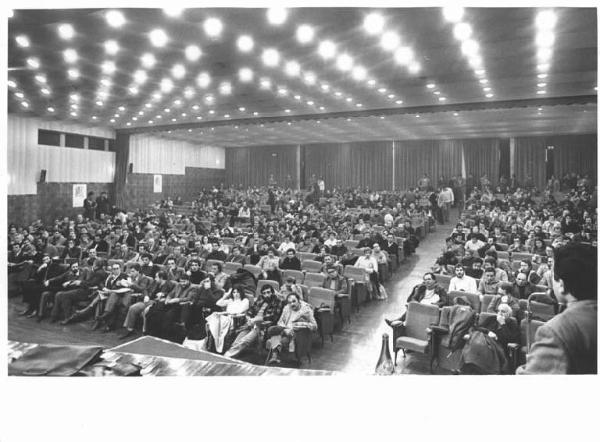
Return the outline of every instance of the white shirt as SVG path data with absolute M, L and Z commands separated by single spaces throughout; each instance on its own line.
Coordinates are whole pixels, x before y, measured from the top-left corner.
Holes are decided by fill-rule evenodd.
M 364 255 L 358 258 L 355 264 L 355 267 L 357 267 L 365 269 L 368 273 L 372 273 L 373 271 L 377 272 L 378 270 L 378 264 L 376 259 L 371 256 L 367 257 Z
M 440 299 L 433 289 L 431 290 L 426 290 L 425 293 L 424 297 L 421 299 L 420 303 L 422 304 L 426 304 L 430 305 L 438 303 Z
M 485 243 L 480 240 L 478 240 L 474 243 L 470 240 L 466 242 L 464 246 L 466 250 L 470 250 L 475 253 L 477 253 L 479 249 L 480 249 L 485 246 Z
M 220 307 L 225 307 L 226 313 L 231 314 L 242 314 L 246 312 L 249 308 L 249 302 L 248 298 L 238 300 L 234 300 L 230 298 L 226 299 L 220 299 L 215 303 Z
M 465 274 L 462 278 L 455 277 L 451 278 L 449 286 L 449 292 L 456 291 L 462 291 L 470 293 L 478 293 L 478 291 L 475 279 Z
M 296 245 L 295 243 L 290 241 L 291 242 L 282 242 L 277 250 L 278 250 L 279 253 L 283 253 L 287 252 L 287 250 L 291 248 L 292 249 L 296 250 Z

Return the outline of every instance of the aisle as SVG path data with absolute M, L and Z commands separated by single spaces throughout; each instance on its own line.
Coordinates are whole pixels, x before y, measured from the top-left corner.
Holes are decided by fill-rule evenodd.
M 397 318 L 405 309 L 405 302 L 413 287 L 421 281 L 423 273 L 427 272 L 439 254 L 445 238 L 449 236 L 455 223 L 457 212 L 453 210 L 450 223 L 436 227 L 436 231 L 431 233 L 421 242 L 416 255 L 409 258 L 398 270 L 386 285 L 389 297 L 387 301 L 373 301 L 362 307 L 359 313 L 352 316 L 352 323 L 345 325 L 343 330 L 334 334 L 333 343 L 327 338 L 323 349 L 313 348 L 312 363 L 304 368 L 341 371 L 350 374 L 372 374 L 380 352 L 382 333 L 389 333 L 391 346 L 391 328 L 385 324 L 384 318 Z M 423 357 L 408 357 L 404 359 L 400 353 L 398 359 L 397 373 L 428 373 L 428 362 Z

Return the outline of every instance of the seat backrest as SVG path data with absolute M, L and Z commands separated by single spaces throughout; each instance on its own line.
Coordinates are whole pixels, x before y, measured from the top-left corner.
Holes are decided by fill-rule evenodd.
M 221 240 L 222 244 L 226 245 L 231 247 L 235 245 L 235 239 L 231 237 L 222 237 Z
M 499 253 L 502 252 L 507 252 L 508 248 L 508 245 L 509 244 L 496 242 L 495 247 L 499 257 Z
M 509 260 L 509 255 L 508 251 L 502 251 L 497 249 L 497 254 L 498 260 L 502 259 L 507 260 Z
M 309 289 L 307 301 L 308 303 L 316 308 L 329 307 L 333 313 L 335 302 L 335 291 L 319 287 L 311 287 Z
M 486 313 L 488 310 L 489 306 L 496 295 L 486 294 L 483 297 L 481 304 L 480 311 L 482 313 Z
M 242 263 L 227 262 L 223 264 L 223 272 L 227 274 L 232 275 L 236 273 L 238 269 L 242 267 Z
M 319 273 L 306 272 L 303 283 L 309 287 L 309 288 L 314 287 L 322 287 L 326 278 L 323 274 Z
M 257 297 L 261 292 L 263 286 L 267 285 L 271 285 L 275 291 L 279 291 L 280 287 L 279 283 L 277 281 L 267 280 L 258 280 L 256 289 L 255 293 Z
M 308 260 L 303 260 L 301 264 L 301 268 L 307 272 L 320 272 L 321 268 L 323 264 L 321 262 L 313 260 L 307 259 Z
M 346 240 L 345 242 L 345 246 L 349 249 L 354 248 L 356 248 L 359 242 L 358 240 Z
M 454 306 L 454 300 L 458 297 L 462 296 L 467 298 L 473 309 L 478 314 L 481 310 L 481 302 L 479 296 L 479 294 L 475 293 L 471 293 L 460 291 L 453 291 L 448 293 L 449 302 Z
M 416 302 L 410 302 L 408 306 L 405 325 L 406 329 L 406 336 L 412 337 L 423 340 L 428 340 L 427 329 L 431 325 L 437 325 L 439 321 L 440 310 L 437 306 L 418 303 Z
M 489 318 L 496 317 L 496 314 L 494 313 L 482 312 L 478 315 L 478 325 L 480 326 L 486 322 Z
M 302 252 L 297 252 L 297 256 L 300 261 L 309 260 L 315 260 L 313 259 L 317 257 L 317 253 Z
M 246 264 L 242 267 L 246 270 L 250 272 L 256 277 L 262 273 L 262 269 L 258 266 L 250 264 Z
M 301 288 L 302 292 L 303 301 L 308 302 L 309 287 L 304 284 L 296 284 Z
M 344 271 L 343 275 L 347 278 L 351 278 L 355 280 L 357 282 L 361 282 L 366 281 L 366 275 L 367 275 L 365 270 L 361 268 L 349 265 L 344 266 Z
M 539 320 L 531 319 L 523 319 L 520 324 L 521 336 L 521 345 L 526 348 L 526 351 L 529 352 L 530 346 L 534 343 L 535 339 L 535 335 L 537 330 L 545 322 Z
M 527 308 L 531 319 L 543 321 L 547 321 L 552 318 L 557 314 L 558 306 L 555 300 L 544 292 L 535 292 L 530 295 L 527 301 Z
M 527 260 L 531 261 L 533 257 L 533 254 L 529 253 L 521 252 L 513 252 L 512 255 L 512 260 L 514 261 L 518 261 Z
M 285 269 L 287 270 L 283 270 L 282 274 L 284 282 L 288 277 L 290 277 L 291 276 L 295 278 L 297 284 L 302 284 L 304 281 L 304 274 L 302 271 L 290 269 Z
M 436 274 L 435 276 L 438 284 L 442 287 L 447 291 L 449 287 L 450 281 L 452 277 L 453 276 L 448 275 Z
M 109 259 L 107 263 L 109 265 L 107 266 L 112 266 L 113 264 L 118 263 L 123 269 L 124 261 L 121 259 Z

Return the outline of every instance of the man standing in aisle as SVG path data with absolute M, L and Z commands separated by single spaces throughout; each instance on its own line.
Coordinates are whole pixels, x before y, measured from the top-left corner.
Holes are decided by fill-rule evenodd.
M 444 224 L 449 221 L 449 214 L 450 208 L 454 201 L 454 196 L 453 192 L 451 188 L 447 186 L 443 187 L 438 196 L 438 205 L 441 211 L 441 218 Z

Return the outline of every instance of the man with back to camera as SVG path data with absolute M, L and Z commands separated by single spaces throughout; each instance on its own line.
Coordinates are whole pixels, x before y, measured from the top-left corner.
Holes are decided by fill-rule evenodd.
M 554 267 L 554 279 L 558 282 L 556 295 L 560 302 L 567 302 L 567 309 L 537 329 L 535 340 L 527 356 L 526 364 L 517 369 L 517 374 L 597 374 L 597 262 L 596 249 L 588 245 L 573 243 L 560 248 L 556 251 Z

